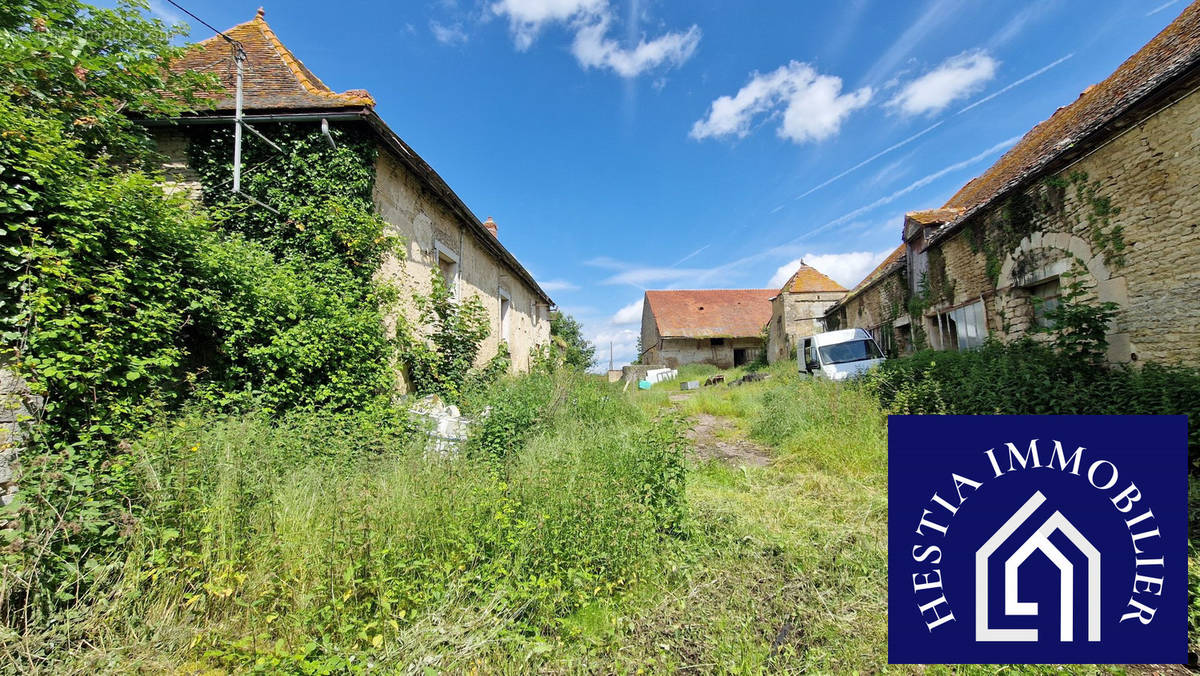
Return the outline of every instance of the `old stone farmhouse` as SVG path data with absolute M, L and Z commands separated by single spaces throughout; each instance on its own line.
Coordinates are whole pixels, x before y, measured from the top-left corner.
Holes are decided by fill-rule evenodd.
M 1200 3 L 1195 3 L 1105 80 L 1092 86 L 1032 130 L 987 171 L 961 188 L 941 209 L 908 213 L 905 219 L 902 245 L 875 271 L 826 314 L 829 327 L 866 327 L 899 352 L 927 346 L 942 349 L 971 349 L 990 336 L 1005 340 L 1029 334 L 1074 283 L 1083 284 L 1086 302 L 1113 302 L 1119 310 L 1108 331 L 1109 359 L 1116 363 L 1146 360 L 1200 366 L 1200 143 Z
M 479 364 L 491 359 L 505 343 L 519 372 L 529 368 L 530 350 L 549 343 L 551 298 L 501 241 L 494 220 L 481 221 L 430 166 L 389 127 L 374 110 L 375 102 L 365 90 L 334 93 L 286 48 L 268 25 L 261 9 L 254 18 L 225 32 L 245 50 L 244 107 L 246 121 L 270 138 L 273 125 L 285 124 L 352 129 L 368 134 L 378 146 L 373 198 L 379 214 L 408 244 L 404 257 L 387 260 L 378 274 L 399 282 L 402 288 L 421 294 L 429 292 L 432 272 L 440 269 L 460 298 L 479 296 L 490 314 L 491 330 L 477 358 Z M 189 166 L 189 146 L 198 131 L 215 124 L 233 126 L 236 67 L 229 44 L 217 36 L 197 44 L 174 68 L 216 73 L 227 90 L 213 110 L 153 127 L 160 151 L 168 158 L 167 176 L 199 193 L 198 175 Z
M 846 289 L 816 269 L 801 262 L 800 266 L 771 299 L 772 311 L 767 333 L 767 358 L 770 363 L 794 358 L 796 348 L 802 338 L 822 331 L 825 313 L 831 305 L 841 299 L 846 293 Z
M 743 290 L 653 290 L 645 292 L 641 331 L 641 362 L 645 364 L 664 364 L 672 368 L 691 363 L 706 363 L 726 368 L 747 364 L 760 358 L 764 349 L 763 329 L 771 318 L 772 308 L 771 299 L 778 294 L 775 289 L 747 289 Z

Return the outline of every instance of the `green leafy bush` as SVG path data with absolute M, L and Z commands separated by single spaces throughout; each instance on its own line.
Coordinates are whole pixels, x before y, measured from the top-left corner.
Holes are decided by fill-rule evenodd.
M 1200 370 L 1149 363 L 1140 367 L 1126 366 L 1105 367 L 1096 365 L 1088 355 L 1081 357 L 1027 340 L 1006 345 L 991 341 L 978 350 L 963 352 L 924 351 L 905 358 L 889 360 L 865 376 L 865 385 L 878 397 L 883 407 L 893 413 L 922 414 L 1189 414 L 1189 457 L 1193 472 L 1200 471 L 1200 383 Z

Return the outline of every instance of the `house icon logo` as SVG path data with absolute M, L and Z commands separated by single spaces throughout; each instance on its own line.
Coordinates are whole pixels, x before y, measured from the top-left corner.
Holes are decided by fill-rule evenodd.
M 1049 664 L 1180 663 L 1187 659 L 1187 425 L 1185 416 L 891 416 L 889 420 L 888 637 L 890 663 L 1045 663 Z
M 1086 557 L 1086 567 L 1081 573 L 1086 576 L 1084 605 L 1087 641 L 1101 641 L 1100 607 L 1101 557 L 1099 552 L 1060 512 L 1056 511 L 1004 562 L 1004 614 L 1011 616 L 1037 616 L 1039 603 L 1019 601 L 1019 568 L 1034 553 L 1040 551 L 1057 567 L 1060 578 L 1060 640 L 1067 643 L 1074 640 L 1074 601 L 1075 575 L 1074 565 L 1050 540 L 1051 533 L 1060 532 Z M 1006 629 L 989 627 L 988 610 L 989 586 L 989 559 L 1046 500 L 1040 491 L 1035 493 L 976 553 L 976 640 L 1037 642 L 1038 628 Z

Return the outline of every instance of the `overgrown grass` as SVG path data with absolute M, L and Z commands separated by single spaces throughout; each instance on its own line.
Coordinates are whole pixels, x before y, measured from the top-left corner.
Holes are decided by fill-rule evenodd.
M 613 388 L 582 376 L 527 377 L 498 388 L 491 403 L 495 416 L 529 421 L 506 454 L 477 451 L 449 458 L 430 453 L 404 420 L 382 415 L 293 414 L 280 423 L 258 416 L 218 417 L 197 412 L 156 427 L 132 446 L 142 499 L 137 518 L 127 522 L 127 558 L 112 563 L 111 584 L 79 602 L 73 626 L 5 638 L 6 656 L 30 670 L 66 671 L 98 668 L 168 670 L 201 666 L 264 671 L 350 670 L 421 665 L 454 670 L 541 641 L 567 637 L 565 618 L 591 603 L 617 600 L 634 584 L 656 575 L 684 534 L 682 450 L 672 421 L 651 421 Z M 531 409 L 530 417 L 512 416 L 513 406 Z

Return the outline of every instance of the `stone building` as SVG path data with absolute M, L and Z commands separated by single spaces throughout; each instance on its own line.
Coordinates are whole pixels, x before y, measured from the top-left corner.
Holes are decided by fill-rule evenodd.
M 911 346 L 907 315 L 905 309 L 908 294 L 907 285 L 905 245 L 900 245 L 890 254 L 855 287 L 827 309 L 824 324 L 827 330 L 846 328 L 865 328 L 871 333 L 884 353 L 893 356 L 907 352 Z
M 779 293 L 773 289 L 749 289 L 745 290 L 654 290 L 645 292 L 641 332 L 641 362 L 645 364 L 664 364 L 673 368 L 690 363 L 707 363 L 724 369 L 747 364 L 760 358 L 765 348 L 763 331 L 771 316 L 772 308 L 771 299 Z
M 794 354 L 800 338 L 824 331 L 824 316 L 829 307 L 846 295 L 846 289 L 823 273 L 801 261 L 800 267 L 782 286 L 772 299 L 772 312 L 767 331 L 767 358 L 770 363 L 794 358 Z
M 480 364 L 492 358 L 506 343 L 517 371 L 528 369 L 531 350 L 549 343 L 551 298 L 500 240 L 496 223 L 490 218 L 482 223 L 440 176 L 379 117 L 369 94 L 361 89 L 335 94 L 283 45 L 265 21 L 261 8 L 255 18 L 225 32 L 245 50 L 244 120 L 270 138 L 274 124 L 312 125 L 313 131 L 331 127 L 355 128 L 368 134 L 378 145 L 373 198 L 379 215 L 389 224 L 391 234 L 402 236 L 408 247 L 403 256 L 387 259 L 377 274 L 414 293 L 429 293 L 433 270 L 440 270 L 461 298 L 478 296 L 490 313 L 491 329 L 476 360 Z M 199 176 L 190 168 L 188 147 L 198 130 L 217 124 L 233 125 L 235 66 L 230 45 L 217 36 L 195 45 L 174 68 L 216 73 L 226 90 L 212 110 L 152 126 L 161 153 L 167 158 L 165 168 L 172 183 L 199 194 Z M 246 134 L 247 143 L 260 142 Z
M 1144 361 L 1200 366 L 1200 192 L 1200 3 L 1195 3 L 1105 80 L 1089 88 L 1028 133 L 990 169 L 961 188 L 941 209 L 906 217 L 903 273 L 906 299 L 891 322 L 894 328 L 911 312 L 911 342 L 943 349 L 970 349 L 990 335 L 1004 340 L 1030 334 L 1073 284 L 1083 289 L 1085 302 L 1113 302 L 1118 310 L 1108 332 L 1110 362 Z M 880 319 L 851 307 L 855 292 L 830 314 L 844 326 L 865 326 Z M 885 317 L 896 304 L 880 302 Z

